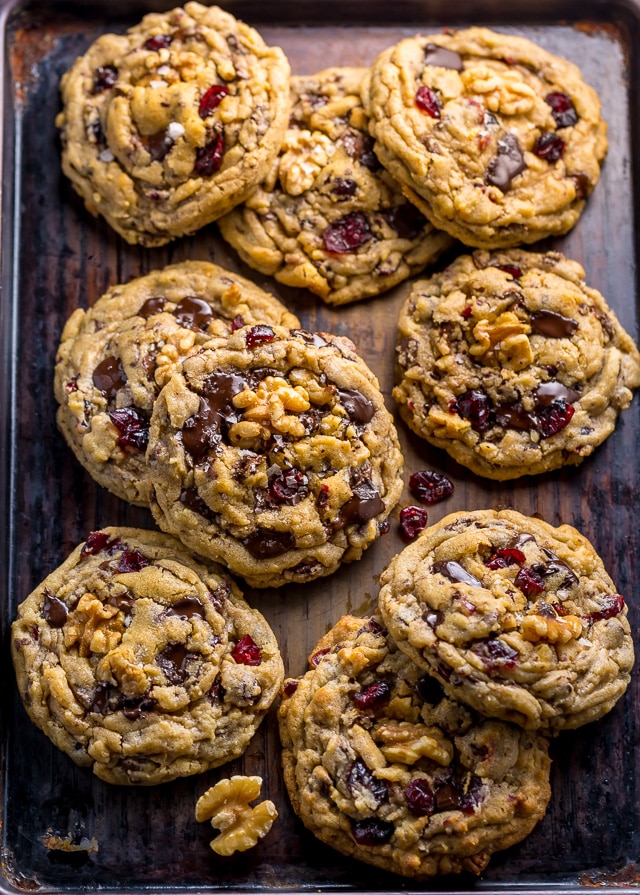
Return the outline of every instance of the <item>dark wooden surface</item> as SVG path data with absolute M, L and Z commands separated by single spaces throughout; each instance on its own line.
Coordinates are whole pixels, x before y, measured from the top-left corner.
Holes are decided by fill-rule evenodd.
M 243 267 L 219 238 L 215 225 L 163 249 L 145 250 L 127 245 L 101 221 L 90 217 L 59 172 L 59 145 L 53 122 L 58 106 L 58 77 L 101 31 L 132 25 L 149 5 L 111 4 L 38 3 L 10 14 L 6 31 L 2 252 L 0 430 L 3 678 L 2 695 L 2 890 L 77 891 L 102 887 L 107 890 L 239 890 L 454 891 L 579 890 L 586 884 L 640 892 L 640 800 L 636 781 L 640 767 L 638 674 L 622 702 L 602 721 L 558 737 L 553 745 L 553 793 L 547 816 L 524 843 L 494 857 L 482 879 L 460 878 L 417 885 L 341 857 L 314 840 L 294 818 L 281 782 L 277 728 L 272 711 L 241 760 L 209 773 L 145 791 L 108 786 L 75 766 L 30 724 L 17 698 L 8 653 L 8 625 L 21 601 L 91 529 L 112 523 L 154 527 L 147 511 L 130 507 L 94 484 L 73 458 L 56 429 L 52 385 L 54 356 L 64 320 L 78 306 L 91 305 L 109 286 L 168 263 L 190 258 L 212 260 L 249 276 L 286 302 L 308 328 L 349 335 L 379 378 L 390 408 L 396 316 L 408 288 L 406 284 L 376 299 L 332 311 L 309 293 L 287 289 Z M 601 95 L 611 143 L 601 180 L 574 232 L 553 244 L 585 265 L 590 283 L 604 293 L 626 327 L 637 336 L 637 240 L 633 217 L 638 200 L 638 168 L 632 160 L 638 149 L 638 63 L 629 50 L 639 46 L 640 9 L 632 5 L 516 2 L 469 4 L 388 3 L 229 3 L 231 11 L 258 27 L 268 42 L 282 45 L 295 73 L 311 73 L 331 64 L 367 65 L 382 49 L 408 34 L 479 21 L 481 11 L 507 31 L 520 33 L 577 62 Z M 405 477 L 418 468 L 446 471 L 456 485 L 455 495 L 429 511 L 431 522 L 457 509 L 512 507 L 555 524 L 572 523 L 592 540 L 629 605 L 634 630 L 640 623 L 640 530 L 640 469 L 636 453 L 640 432 L 640 402 L 637 397 L 608 441 L 579 468 L 502 484 L 478 479 L 398 425 L 405 457 Z M 375 607 L 379 574 L 401 547 L 395 511 L 391 532 L 370 548 L 361 561 L 306 587 L 244 593 L 267 617 L 278 636 L 288 675 L 299 675 L 315 642 L 344 612 L 365 613 Z M 271 834 L 252 851 L 224 860 L 209 851 L 210 827 L 194 820 L 195 799 L 222 775 L 251 772 L 265 777 L 265 794 L 276 802 L 280 816 Z M 49 834 L 96 840 L 97 853 L 48 851 L 42 839 Z M 411 501 L 406 489 L 400 506 Z

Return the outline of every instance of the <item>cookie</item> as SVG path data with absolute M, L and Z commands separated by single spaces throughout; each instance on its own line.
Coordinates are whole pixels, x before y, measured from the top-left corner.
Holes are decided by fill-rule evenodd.
M 548 743 L 545 737 L 494 719 L 483 718 L 444 695 L 440 687 L 398 649 L 377 618 L 363 619 L 346 616 L 320 641 L 310 659 L 311 670 L 298 680 L 286 680 L 279 713 L 285 783 L 295 810 L 307 828 L 321 840 L 341 852 L 378 867 L 416 879 L 466 871 L 480 874 L 493 854 L 522 840 L 543 816 L 550 797 Z
M 490 249 L 516 246 L 569 231 L 577 221 L 597 181 L 608 144 L 597 93 L 584 82 L 578 67 L 525 39 L 476 27 L 459 31 L 407 38 L 382 53 L 375 61 L 363 87 L 363 100 L 379 160 L 403 185 L 405 192 L 434 224 L 468 245 Z
M 149 420 L 155 398 L 176 364 L 213 338 L 225 338 L 235 329 L 260 322 L 296 326 L 299 320 L 273 297 L 238 275 L 207 262 L 188 260 L 110 288 L 89 310 L 77 309 L 65 325 L 57 355 L 54 386 L 59 407 L 57 415 L 58 426 L 77 458 L 97 482 L 125 500 L 145 506 L 148 502 L 148 474 L 144 457 L 148 441 Z
M 241 755 L 279 691 L 284 673 L 276 638 L 261 614 L 247 605 L 236 587 L 219 566 L 194 559 L 177 541 L 160 533 L 128 528 L 107 528 L 91 533 L 58 569 L 49 575 L 20 606 L 12 628 L 12 650 L 19 690 L 30 719 L 79 766 L 87 767 L 108 783 L 150 785 L 205 771 Z
M 419 538 L 396 556 L 380 578 L 379 608 L 393 638 L 409 657 L 440 682 L 449 696 L 463 701 L 486 714 L 531 728 L 574 729 L 607 713 L 626 690 L 635 658 L 626 606 L 590 542 L 568 524 L 557 528 L 512 510 L 455 512 L 423 531 Z
M 191 2 L 165 13 L 151 13 L 124 34 L 101 35 L 61 78 L 62 111 L 56 120 L 62 143 L 62 168 L 90 212 L 102 216 L 129 243 L 155 247 L 205 226 L 245 199 L 266 176 L 276 156 L 285 133 L 289 110 L 289 63 L 280 48 L 267 46 L 257 32 L 218 7 Z
M 247 200 L 219 221 L 220 232 L 247 264 L 289 286 L 309 289 L 330 304 L 338 305 L 377 295 L 423 269 L 451 244 L 450 236 L 435 229 L 403 195 L 398 183 L 383 169 L 373 151 L 359 92 L 365 68 L 332 68 L 311 76 L 291 78 L 292 109 L 289 127 L 280 154 L 268 178 Z
M 459 258 L 443 272 L 415 283 L 399 315 L 397 354 L 397 384 L 393 392 L 401 416 L 415 432 L 478 475 L 504 480 L 578 464 L 612 433 L 620 411 L 627 408 L 640 381 L 640 353 L 601 293 L 585 284 L 583 267 L 555 252 L 535 253 L 519 250 L 490 253 L 482 250 Z
M 262 325 L 244 328 L 232 334 L 224 345 L 207 348 L 186 360 L 161 391 L 153 409 L 147 458 L 152 483 L 151 508 L 159 527 L 176 536 L 195 552 L 221 562 L 254 587 L 275 587 L 290 582 L 302 582 L 333 573 L 341 563 L 356 560 L 389 524 L 385 522 L 402 491 L 402 457 L 391 415 L 387 411 L 376 379 L 346 338 Z

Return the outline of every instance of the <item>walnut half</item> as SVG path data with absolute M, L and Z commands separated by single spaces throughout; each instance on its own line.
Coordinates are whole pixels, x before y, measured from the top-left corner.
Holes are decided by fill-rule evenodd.
M 196 804 L 195 815 L 198 822 L 210 820 L 212 827 L 221 831 L 210 843 L 211 848 L 219 855 L 228 856 L 238 851 L 244 851 L 256 845 L 269 831 L 278 814 L 274 804 L 269 799 L 252 807 L 248 804 L 259 796 L 262 784 L 262 778 L 258 776 L 243 776 L 237 775 L 221 780 L 202 795 Z

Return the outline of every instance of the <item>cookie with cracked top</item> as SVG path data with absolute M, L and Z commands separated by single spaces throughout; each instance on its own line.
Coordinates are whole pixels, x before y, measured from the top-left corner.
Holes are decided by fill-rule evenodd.
M 430 264 L 453 241 L 445 232 L 436 230 L 412 203 L 405 198 L 399 185 L 381 165 L 374 153 L 359 92 L 365 68 L 332 68 L 310 76 L 296 76 L 291 79 L 292 109 L 289 127 L 278 158 L 265 182 L 241 205 L 219 220 L 220 232 L 248 265 L 290 286 L 307 288 L 330 304 L 339 305 L 382 293 Z
M 199 554 L 217 560 L 255 587 L 276 587 L 289 582 L 305 582 L 334 572 L 341 563 L 356 560 L 386 527 L 385 522 L 402 492 L 402 457 L 393 420 L 384 403 L 377 380 L 347 338 L 279 327 L 257 326 L 236 330 L 223 345 L 207 348 L 185 360 L 163 388 L 153 409 L 147 458 L 152 483 L 151 508 L 157 523 Z
M 406 38 L 378 55 L 363 86 L 363 102 L 370 119 L 370 131 L 375 140 L 375 150 L 382 163 L 402 184 L 406 194 L 434 224 L 470 246 L 492 249 L 515 246 L 568 232 L 576 223 L 600 175 L 600 167 L 608 147 L 598 94 L 585 83 L 577 66 L 526 39 L 475 27 L 464 30 Z
M 544 736 L 495 719 L 487 719 L 444 695 L 441 688 L 398 648 L 377 616 L 367 619 L 345 616 L 321 639 L 310 659 L 311 670 L 298 679 L 286 679 L 279 714 L 285 783 L 294 809 L 305 825 L 317 838 L 343 853 L 383 869 L 417 879 L 462 872 L 481 873 L 495 852 L 512 846 L 528 835 L 544 814 L 550 797 L 548 743 Z
M 634 649 L 625 603 L 589 541 L 570 525 L 553 526 L 510 509 L 452 513 L 423 531 L 415 541 L 394 558 L 380 578 L 379 609 L 396 643 L 414 662 L 439 681 L 449 696 L 463 701 L 487 715 L 514 722 L 528 728 L 558 730 L 575 728 L 604 716 L 626 692 L 634 662 Z
M 209 224 L 246 198 L 267 174 L 277 154 L 286 129 L 289 110 L 289 64 L 281 48 L 267 46 L 257 32 L 218 7 L 188 1 L 184 7 L 147 15 L 124 34 L 105 34 L 99 37 L 61 78 L 62 110 L 56 121 L 62 140 L 62 169 L 92 214 L 101 215 L 129 243 L 157 247 Z
M 262 614 L 248 606 L 240 592 L 221 567 L 192 556 L 179 542 L 162 533 L 129 528 L 107 528 L 94 532 L 23 601 L 12 626 L 12 652 L 19 690 L 30 719 L 79 766 L 91 768 L 100 779 L 116 784 L 153 785 L 207 770 L 241 756 L 279 691 L 283 678 L 283 666 L 276 639 Z
M 59 407 L 57 414 L 58 426 L 77 458 L 97 482 L 125 500 L 140 505 L 148 505 L 149 476 L 145 460 L 150 416 L 155 398 L 176 364 L 211 340 L 224 339 L 237 328 L 258 323 L 297 326 L 299 320 L 274 297 L 238 275 L 207 261 L 185 261 L 111 287 L 89 310 L 76 309 L 64 326 L 56 360 L 54 387 Z
M 395 397 L 401 417 L 419 435 L 479 475 L 504 480 L 578 464 L 612 433 L 620 412 L 628 407 L 640 382 L 640 352 L 600 292 L 586 284 L 584 268 L 557 252 L 535 253 L 516 249 L 489 253 L 482 250 L 460 257 L 445 270 L 415 284 L 399 315 Z

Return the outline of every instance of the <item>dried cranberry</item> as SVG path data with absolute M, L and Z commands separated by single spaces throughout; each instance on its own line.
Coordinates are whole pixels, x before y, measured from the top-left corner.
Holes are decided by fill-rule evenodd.
M 281 472 L 269 481 L 269 494 L 271 498 L 277 502 L 292 506 L 296 505 L 307 496 L 309 492 L 307 475 L 298 469 L 288 469 Z
M 130 550 L 124 550 L 121 555 L 118 562 L 118 572 L 124 573 L 129 572 L 136 572 L 149 565 L 148 561 L 139 550 L 128 551 Z
M 291 697 L 296 691 L 298 687 L 299 681 L 295 679 L 289 679 L 284 682 L 283 692 L 286 697 Z
M 545 98 L 546 103 L 551 107 L 552 115 L 558 128 L 562 128 L 575 125 L 578 120 L 578 115 L 572 101 L 567 94 L 558 91 L 549 93 Z
M 323 484 L 320 488 L 318 494 L 316 498 L 316 505 L 320 508 L 324 507 L 328 503 L 329 497 L 329 485 Z
M 544 580 L 539 574 L 532 569 L 523 566 L 518 573 L 515 579 L 515 584 L 527 597 L 536 596 L 544 591 L 546 587 Z
M 321 660 L 327 655 L 331 652 L 330 648 L 324 648 L 319 650 L 312 655 L 309 660 L 309 664 L 314 668 L 317 667 Z
M 466 305 L 462 312 L 462 315 L 463 319 L 468 319 L 471 315 L 473 310 L 471 305 Z
M 116 67 L 112 65 L 105 65 L 97 68 L 94 73 L 93 78 L 93 94 L 98 93 L 111 88 L 115 85 L 118 77 L 118 71 Z
M 623 611 L 625 604 L 624 598 L 618 594 L 604 596 L 600 599 L 602 608 L 591 613 L 586 617 L 592 621 L 596 621 L 611 618 L 619 614 Z
M 197 150 L 194 168 L 197 174 L 204 177 L 211 176 L 220 169 L 225 149 L 225 143 L 223 134 L 217 134 L 204 146 Z
M 575 409 L 572 405 L 561 399 L 553 401 L 547 408 L 542 409 L 538 412 L 537 419 L 536 428 L 540 435 L 544 438 L 552 436 L 566 427 L 574 415 Z
M 487 668 L 492 671 L 494 670 L 509 669 L 515 668 L 518 660 L 518 652 L 505 642 L 497 638 L 488 638 L 490 639 L 475 641 L 471 647 L 471 651 L 480 657 Z
M 522 270 L 516 266 L 512 265 L 504 264 L 496 264 L 495 267 L 511 275 L 515 279 L 520 279 L 522 276 Z
M 199 116 L 204 119 L 210 115 L 220 103 L 224 97 L 229 94 L 229 89 L 224 85 L 213 85 L 205 92 L 200 101 L 199 106 Z
M 353 179 L 349 178 L 336 177 L 333 181 L 333 185 L 331 191 L 334 195 L 342 197 L 351 197 L 356 193 L 357 185 Z
M 457 411 L 462 417 L 470 422 L 474 430 L 481 431 L 490 425 L 490 404 L 488 396 L 484 392 L 477 390 L 469 390 L 458 397 L 453 405 L 453 409 Z
M 441 115 L 442 104 L 436 92 L 427 86 L 422 86 L 416 91 L 415 102 L 416 107 L 422 111 L 427 113 L 430 117 L 439 119 Z
M 232 333 L 244 327 L 245 323 L 244 318 L 240 315 L 236 315 L 231 322 L 231 327 Z
M 484 565 L 491 569 L 497 569 L 506 567 L 513 564 L 522 565 L 525 561 L 525 555 L 521 550 L 514 548 L 501 548 L 495 552 Z
M 433 814 L 435 809 L 435 799 L 433 790 L 427 778 L 419 778 L 410 782 L 405 788 L 403 792 L 407 801 L 408 807 L 412 814 L 417 817 L 429 816 Z
M 362 212 L 353 212 L 332 223 L 324 230 L 322 237 L 324 248 L 328 253 L 341 254 L 351 253 L 373 238 L 367 218 Z
M 262 660 L 261 649 L 254 641 L 251 636 L 247 634 L 242 637 L 235 645 L 231 653 L 232 656 L 237 663 L 250 666 L 256 666 L 260 665 Z
M 427 505 L 431 505 L 452 495 L 454 491 L 454 485 L 446 476 L 437 472 L 428 470 L 414 472 L 410 475 L 409 482 L 409 489 L 412 495 Z
M 472 775 L 466 790 L 460 794 L 459 801 L 459 808 L 465 814 L 473 814 L 475 810 L 481 803 L 484 799 L 486 794 L 485 788 L 480 777 L 476 775 Z
M 109 535 L 106 532 L 98 530 L 89 533 L 81 550 L 81 556 L 84 557 L 88 555 L 95 555 L 107 549 L 112 552 L 120 546 L 120 542 L 117 539 L 111 540 Z
M 368 818 L 360 820 L 352 820 L 352 833 L 357 845 L 374 846 L 385 844 L 392 837 L 394 830 L 394 824 L 377 818 Z
M 109 411 L 109 417 L 119 434 L 117 442 L 120 447 L 128 447 L 141 452 L 146 450 L 149 438 L 149 422 L 133 406 Z
M 255 325 L 248 330 L 245 337 L 245 343 L 248 348 L 253 348 L 260 344 L 267 343 L 273 341 L 275 337 L 275 331 L 269 325 Z
M 424 508 L 413 505 L 408 505 L 400 510 L 400 533 L 403 540 L 408 543 L 416 539 L 421 532 L 425 529 L 428 523 L 428 516 L 427 512 Z
M 382 680 L 373 683 L 353 695 L 353 700 L 356 706 L 360 709 L 374 709 L 388 702 L 391 694 L 391 685 L 386 681 Z
M 388 800 L 388 787 L 385 781 L 377 778 L 361 759 L 357 758 L 354 762 L 352 766 L 347 779 L 347 783 L 349 790 L 352 794 L 357 795 L 357 789 L 364 789 L 372 796 L 376 803 L 376 808 Z
M 144 47 L 146 50 L 153 51 L 159 51 L 160 49 L 167 48 L 171 44 L 173 39 L 172 35 L 166 34 L 159 34 L 151 37 L 145 42 Z
M 533 148 L 533 153 L 538 157 L 550 163 L 556 162 L 563 157 L 565 148 L 565 142 L 559 135 L 554 132 L 543 132 L 535 142 Z

